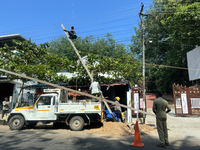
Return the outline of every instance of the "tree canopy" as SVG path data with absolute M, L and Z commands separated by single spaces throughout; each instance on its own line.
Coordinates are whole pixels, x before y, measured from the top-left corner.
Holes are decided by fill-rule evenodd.
M 52 54 L 47 52 L 48 43 L 41 44 L 38 46 L 34 43 L 31 42 L 31 40 L 25 41 L 18 41 L 14 40 L 13 43 L 14 47 L 10 47 L 5 44 L 5 46 L 0 48 L 1 64 L 0 62 L 1 67 L 6 69 L 17 73 L 22 74 L 42 80 L 48 81 L 55 82 L 55 78 L 57 77 L 56 73 L 63 70 L 64 68 L 65 67 L 61 64 L 68 64 L 65 66 L 70 66 L 71 62 L 66 58 L 65 58 L 58 54 Z M 14 76 L 7 74 L 7 77 L 14 79 L 19 78 Z M 27 81 L 25 80 L 23 79 L 23 81 Z M 0 73 L 3 74 L 5 73 Z
M 149 89 L 156 90 L 160 90 L 164 92 L 168 92 L 172 91 L 172 84 L 177 83 L 188 86 L 191 85 L 188 78 L 187 61 L 186 53 L 191 50 L 195 48 L 200 42 L 198 39 L 199 32 L 198 27 L 199 23 L 199 9 L 200 3 L 193 0 L 180 0 L 176 1 L 172 0 L 154 0 L 154 3 L 146 13 L 148 13 L 150 17 L 146 17 L 144 22 L 145 26 L 145 42 L 146 48 L 145 52 L 146 60 L 146 80 L 149 81 L 148 85 Z M 142 55 L 142 45 L 141 41 L 142 33 L 142 27 L 140 23 L 138 30 L 135 26 L 136 36 L 132 36 L 132 44 L 129 45 L 132 52 L 137 54 L 140 59 Z M 150 40 L 153 43 L 149 43 Z
M 122 44 L 116 43 L 111 34 L 108 33 L 105 38 L 100 38 L 98 37 L 96 38 L 91 35 L 84 38 L 79 37 L 75 40 L 73 40 L 74 44 L 79 51 L 81 52 L 80 54 L 82 57 L 88 54 L 88 53 L 102 55 L 102 56 L 115 57 L 115 58 L 120 57 L 124 54 L 127 53 L 125 46 L 125 44 L 121 43 Z M 67 57 L 68 59 L 73 61 L 77 61 L 78 58 L 74 50 L 66 36 L 61 36 L 53 40 L 51 40 L 50 45 L 50 46 L 48 49 L 49 52 L 56 54 L 60 54 Z
M 83 39 L 80 37 L 73 41 L 81 56 L 87 56 L 87 68 L 94 73 L 94 77 L 98 79 L 99 82 L 108 83 L 121 80 L 122 78 L 130 81 L 131 84 L 136 83 L 140 74 L 138 70 L 138 63 L 134 63 L 137 61 L 133 56 L 132 53 L 128 52 L 123 43 L 116 43 L 111 34 L 108 33 L 105 38 L 96 38 L 92 36 L 88 36 Z M 57 54 L 58 53 L 62 55 L 72 61 L 77 62 L 78 58 L 73 48 L 67 38 L 67 37 L 62 36 L 51 41 L 50 44 L 49 52 Z M 87 73 L 82 65 L 78 66 L 74 66 L 78 74 L 78 79 L 80 84 L 90 83 Z M 106 73 L 112 76 L 106 78 L 100 75 L 102 72 L 102 74 Z M 98 62 L 95 66 L 95 62 Z

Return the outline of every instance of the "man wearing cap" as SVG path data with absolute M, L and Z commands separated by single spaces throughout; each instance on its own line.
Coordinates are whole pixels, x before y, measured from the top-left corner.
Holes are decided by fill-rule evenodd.
M 10 109 L 8 99 L 9 98 L 5 97 L 3 102 L 3 106 L 2 117 L 3 120 L 4 115 L 8 113 L 9 113 L 9 107 Z
M 121 113 L 122 111 L 120 106 L 116 104 L 115 104 L 114 109 L 115 107 L 115 113 L 117 116 L 118 122 L 122 122 L 122 117 Z M 120 97 L 115 97 L 115 103 L 118 103 L 119 103 L 120 99 Z
M 161 147 L 166 148 L 164 147 L 169 146 L 168 135 L 167 127 L 166 120 L 167 122 L 167 117 L 166 113 L 170 112 L 171 110 L 171 108 L 169 106 L 167 101 L 162 98 L 162 93 L 160 92 L 156 92 L 156 98 L 158 99 L 154 100 L 153 107 L 152 109 L 156 116 L 156 121 L 157 129 L 159 137 L 161 143 L 157 145 L 157 147 Z

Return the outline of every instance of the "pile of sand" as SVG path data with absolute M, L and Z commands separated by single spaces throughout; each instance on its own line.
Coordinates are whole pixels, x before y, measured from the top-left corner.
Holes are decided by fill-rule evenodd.
M 156 130 L 151 126 L 149 126 L 145 124 L 140 124 L 139 127 L 140 125 L 140 130 L 143 132 L 148 133 L 153 130 Z
M 101 128 L 92 130 L 94 132 L 98 134 L 100 134 L 116 137 L 123 136 L 127 136 L 133 134 L 134 134 L 135 130 L 134 132 L 134 125 L 133 123 L 131 127 L 125 124 L 126 123 L 118 122 L 106 122 Z M 148 133 L 153 130 L 156 130 L 152 127 L 144 124 L 140 124 L 139 126 L 140 130 L 141 133 L 141 131 L 147 133 Z
M 101 128 L 97 129 L 94 130 L 94 132 L 101 134 L 113 136 L 125 136 L 130 135 L 130 131 L 129 127 L 125 124 L 121 122 L 106 122 Z

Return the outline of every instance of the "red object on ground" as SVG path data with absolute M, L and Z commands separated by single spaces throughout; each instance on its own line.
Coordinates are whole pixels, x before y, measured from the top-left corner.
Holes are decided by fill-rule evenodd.
M 131 146 L 138 147 L 144 147 L 144 144 L 142 143 L 141 142 L 139 128 L 138 121 L 136 121 L 135 133 L 135 137 L 134 141 L 131 145 Z

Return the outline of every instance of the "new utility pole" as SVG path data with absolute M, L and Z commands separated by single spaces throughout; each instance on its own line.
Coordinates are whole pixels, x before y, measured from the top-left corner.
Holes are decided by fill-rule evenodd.
M 144 40 L 145 32 L 144 17 L 149 15 L 145 14 L 144 13 L 144 5 L 145 4 L 141 3 L 141 9 L 139 15 L 139 17 L 142 16 L 142 21 L 141 19 L 142 23 L 142 33 L 143 47 L 143 111 L 145 111 L 145 106 L 146 108 L 145 104 L 146 96 L 145 81 L 145 38 Z M 143 124 L 145 124 L 145 114 L 143 114 Z

